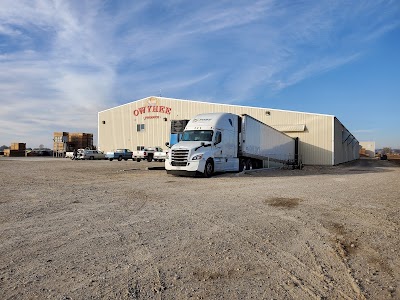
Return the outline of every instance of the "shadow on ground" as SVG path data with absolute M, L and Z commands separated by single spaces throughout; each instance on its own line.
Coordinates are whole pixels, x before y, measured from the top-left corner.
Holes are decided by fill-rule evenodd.
M 303 170 L 294 169 L 296 170 L 288 169 L 264 169 L 247 171 L 242 173 L 231 173 L 215 175 L 219 177 L 231 177 L 235 176 L 252 177 L 269 177 L 302 176 L 325 175 L 333 175 L 356 174 L 374 173 L 393 172 L 392 168 L 396 168 L 400 167 L 400 161 L 391 161 L 372 159 L 361 159 L 335 166 L 304 166 Z

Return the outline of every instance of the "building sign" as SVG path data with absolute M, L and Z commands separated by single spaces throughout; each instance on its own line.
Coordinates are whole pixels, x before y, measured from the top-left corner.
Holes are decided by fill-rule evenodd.
M 150 113 L 163 113 L 168 115 L 172 114 L 171 113 L 172 108 L 170 107 L 159 105 L 158 100 L 159 99 L 151 97 L 147 102 L 147 106 L 139 107 L 140 108 L 134 110 L 133 113 L 136 117 L 137 116 Z M 145 116 L 145 119 L 154 118 L 159 118 L 159 116 Z

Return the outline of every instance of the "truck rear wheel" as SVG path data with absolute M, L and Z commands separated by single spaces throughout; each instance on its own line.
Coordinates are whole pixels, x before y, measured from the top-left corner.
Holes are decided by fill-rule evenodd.
M 213 160 L 209 158 L 206 162 L 204 172 L 204 177 L 208 177 L 207 178 L 211 177 L 214 171 L 214 167 Z

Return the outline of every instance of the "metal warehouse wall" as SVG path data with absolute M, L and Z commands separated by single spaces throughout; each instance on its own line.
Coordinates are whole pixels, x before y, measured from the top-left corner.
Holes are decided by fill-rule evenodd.
M 334 148 L 334 163 L 335 165 L 346 162 L 354 160 L 359 158 L 359 149 L 360 149 L 358 140 L 351 134 L 337 118 L 334 118 L 334 129 L 335 133 Z
M 221 112 L 229 112 L 237 114 L 247 114 L 271 126 L 282 126 L 290 129 L 295 125 L 301 124 L 305 125 L 300 131 L 286 132 L 290 137 L 299 137 L 299 149 L 304 164 L 323 165 L 333 165 L 333 131 L 334 117 L 330 115 L 325 115 L 272 109 L 209 103 L 185 100 L 156 97 L 149 97 L 104 111 L 98 113 L 98 137 L 99 149 L 103 151 L 110 151 L 120 148 L 128 148 L 134 150 L 139 146 L 160 146 L 165 148 L 164 143 L 169 141 L 170 127 L 170 120 L 189 119 L 200 113 Z M 137 132 L 137 124 L 145 124 L 145 131 Z M 154 112 L 147 106 L 157 106 L 160 111 Z

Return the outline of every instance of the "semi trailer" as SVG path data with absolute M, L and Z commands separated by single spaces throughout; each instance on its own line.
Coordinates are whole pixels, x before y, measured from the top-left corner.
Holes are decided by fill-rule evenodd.
M 298 148 L 294 139 L 248 115 L 237 115 L 229 113 L 209 113 L 198 115 L 188 122 L 181 136 L 180 141 L 172 146 L 167 141 L 166 146 L 170 147 L 165 163 L 165 168 L 168 174 L 183 176 L 189 176 L 202 175 L 209 178 L 214 172 L 234 172 L 263 167 L 266 161 L 279 163 L 294 162 L 298 156 L 295 152 Z

